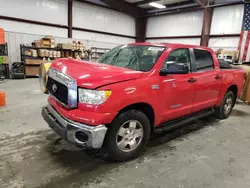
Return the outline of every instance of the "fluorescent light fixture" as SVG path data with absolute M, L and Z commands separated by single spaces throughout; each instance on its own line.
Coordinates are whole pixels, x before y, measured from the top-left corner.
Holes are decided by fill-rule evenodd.
M 149 2 L 149 5 L 160 9 L 166 8 L 166 6 L 160 4 L 155 2 L 151 2 L 150 4 Z

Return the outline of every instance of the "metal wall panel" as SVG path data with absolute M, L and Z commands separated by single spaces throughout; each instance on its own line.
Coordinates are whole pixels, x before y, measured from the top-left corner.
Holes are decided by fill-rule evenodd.
M 77 2 L 74 2 L 73 7 L 73 27 L 77 27 L 107 32 L 121 34 L 132 36 L 135 36 L 135 19 L 130 16 L 124 14 L 119 12 L 86 4 L 81 3 Z
M 192 38 L 188 39 L 190 38 L 186 38 L 184 39 L 150 39 L 146 41 L 149 42 L 159 42 L 174 43 L 189 44 L 196 45 L 200 45 L 200 38 Z
M 238 34 L 241 32 L 243 15 L 244 11 L 244 5 L 236 5 L 232 6 L 220 7 L 214 9 L 213 15 L 212 19 L 211 30 L 210 34 Z
M 67 0 L 0 0 L 0 15 L 25 19 L 51 23 L 67 25 L 68 21 L 67 20 Z
M 107 35 L 95 33 L 88 32 L 76 31 L 73 30 L 73 38 L 82 39 L 90 42 L 89 46 L 99 47 L 112 48 L 120 44 L 125 44 L 133 42 L 135 42 L 135 40 L 130 38 L 120 37 Z
M 195 11 L 197 12 L 184 13 L 169 15 L 153 17 L 149 18 L 147 26 L 146 37 L 151 37 L 170 36 L 180 36 L 197 35 L 201 35 L 203 16 L 203 12 L 201 11 Z
M 229 50 L 237 50 L 238 45 L 239 41 L 239 37 L 220 37 L 216 38 L 210 38 L 209 43 L 209 47 L 216 50 L 217 49 L 221 48 Z
M 41 35 L 50 35 L 60 37 L 67 37 L 67 34 L 68 30 L 63 28 L 59 28 L 46 26 L 31 24 L 27 23 L 15 22 L 16 21 L 2 20 L 0 18 L 0 27 L 7 31 L 22 33 L 27 33 Z

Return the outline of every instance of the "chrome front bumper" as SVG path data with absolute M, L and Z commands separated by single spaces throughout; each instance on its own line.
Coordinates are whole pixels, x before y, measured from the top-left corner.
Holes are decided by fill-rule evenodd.
M 44 119 L 48 124 L 59 136 L 68 141 L 74 144 L 79 145 L 90 148 L 101 148 L 106 134 L 107 129 L 105 125 L 91 126 L 76 122 L 73 121 L 65 118 L 60 115 L 52 106 L 48 104 L 47 106 L 42 109 L 42 115 Z

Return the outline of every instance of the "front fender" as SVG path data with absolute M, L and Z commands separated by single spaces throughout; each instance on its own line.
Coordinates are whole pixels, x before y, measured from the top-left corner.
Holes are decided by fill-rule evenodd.
M 139 79 L 112 85 L 106 86 L 99 89 L 109 90 L 108 89 L 112 90 L 112 94 L 108 100 L 103 104 L 98 106 L 97 111 L 102 112 L 118 112 L 127 107 L 128 106 L 139 103 L 144 103 L 148 104 L 153 108 L 155 115 L 155 124 L 159 124 L 159 120 L 161 115 L 160 110 L 160 105 L 159 90 L 153 90 L 151 86 L 151 85 L 156 82 L 151 80 L 153 79 L 144 78 L 146 79 Z

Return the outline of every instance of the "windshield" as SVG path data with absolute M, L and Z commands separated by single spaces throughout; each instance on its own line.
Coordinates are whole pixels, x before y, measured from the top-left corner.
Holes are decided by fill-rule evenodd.
M 162 53 L 166 47 L 147 46 L 138 46 L 122 45 L 124 46 L 119 46 L 111 50 L 102 56 L 101 57 L 98 62 L 101 63 L 107 64 L 124 68 L 132 69 L 133 70 L 146 72 L 151 70 L 154 65 Z

